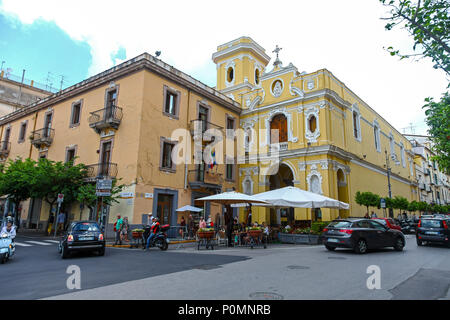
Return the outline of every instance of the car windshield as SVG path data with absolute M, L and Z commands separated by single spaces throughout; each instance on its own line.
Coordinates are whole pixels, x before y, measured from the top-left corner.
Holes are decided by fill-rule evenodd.
M 347 221 L 332 221 L 328 226 L 328 227 L 335 228 L 347 228 L 351 226 L 351 222 Z
M 441 226 L 441 221 L 439 220 L 435 220 L 427 219 L 425 220 L 421 220 L 421 227 L 430 228 L 440 228 Z
M 79 223 L 74 226 L 72 230 L 75 231 L 99 231 L 99 228 L 97 224 L 91 223 Z

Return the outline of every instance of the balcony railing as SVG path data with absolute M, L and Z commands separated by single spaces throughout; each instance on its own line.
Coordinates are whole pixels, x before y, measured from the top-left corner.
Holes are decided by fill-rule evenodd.
M 221 173 L 217 173 L 209 171 L 205 169 L 206 170 L 188 170 L 188 181 L 189 185 L 192 189 L 205 188 L 220 189 L 223 182 L 223 178 Z
M 8 156 L 10 151 L 11 143 L 8 141 L 1 141 L 0 144 L 0 157 L 2 157 L 4 158 Z
M 190 120 L 190 130 L 191 136 L 195 139 L 201 137 L 207 130 L 212 129 L 220 130 L 223 134 L 223 127 L 217 125 L 213 123 L 200 119 Z M 208 136 L 204 138 L 208 139 Z
M 94 180 L 98 178 L 104 178 L 102 179 L 111 178 L 116 178 L 118 172 L 117 165 L 116 163 L 111 163 L 107 162 L 109 163 L 101 163 L 89 165 L 87 165 L 87 173 L 88 179 L 86 180 Z
M 102 129 L 112 128 L 117 129 L 121 122 L 123 115 L 122 108 L 115 106 L 111 107 L 105 108 L 89 113 L 91 114 L 88 120 L 89 122 L 89 126 L 95 130 L 98 134 Z
M 39 148 L 43 146 L 50 146 L 52 143 L 54 138 L 55 130 L 50 128 L 41 128 L 43 129 L 36 130 L 31 133 L 30 139 L 32 144 L 37 148 Z

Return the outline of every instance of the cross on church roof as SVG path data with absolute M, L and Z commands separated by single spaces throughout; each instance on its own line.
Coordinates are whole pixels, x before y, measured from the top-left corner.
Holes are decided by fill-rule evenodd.
M 277 44 L 276 47 L 276 48 L 271 52 L 276 53 L 277 57 L 278 60 L 278 58 L 279 52 L 284 48 L 279 48 Z
M 279 59 L 279 53 L 282 49 L 283 48 L 279 48 L 277 44 L 275 50 L 271 51 L 274 53 L 276 53 L 276 60 L 274 62 L 274 66 L 281 66 L 282 64 L 282 63 Z

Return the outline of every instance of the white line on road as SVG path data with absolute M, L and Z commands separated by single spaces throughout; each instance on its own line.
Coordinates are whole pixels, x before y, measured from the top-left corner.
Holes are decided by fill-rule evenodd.
M 51 245 L 50 243 L 35 241 L 27 241 L 25 242 L 39 245 L 43 245 L 48 246 L 46 245 Z
M 53 243 L 59 244 L 59 241 L 55 240 L 45 240 L 45 241 Z
M 14 242 L 16 246 L 19 246 L 28 247 L 33 245 L 23 243 L 15 242 Z

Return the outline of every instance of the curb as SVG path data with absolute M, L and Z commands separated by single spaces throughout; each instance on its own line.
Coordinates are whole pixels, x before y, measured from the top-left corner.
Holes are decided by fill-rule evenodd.
M 106 244 L 105 247 L 125 248 L 132 248 L 136 246 L 134 245 L 129 244 L 127 245 L 122 245 Z M 169 244 L 169 245 L 176 244 L 190 243 L 194 243 L 197 241 L 195 240 L 183 240 L 181 241 L 171 241 Z

